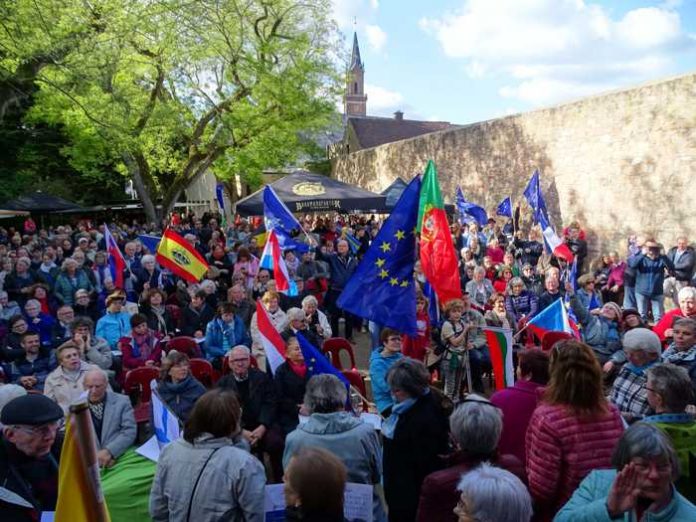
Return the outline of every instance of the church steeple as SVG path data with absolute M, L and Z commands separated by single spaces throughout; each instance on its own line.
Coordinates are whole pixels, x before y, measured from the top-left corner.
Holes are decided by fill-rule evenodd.
M 367 96 L 364 91 L 364 65 L 361 59 L 357 35 L 354 31 L 353 45 L 350 64 L 348 68 L 347 75 L 346 91 L 344 97 L 344 117 L 362 116 L 366 116 L 366 108 Z

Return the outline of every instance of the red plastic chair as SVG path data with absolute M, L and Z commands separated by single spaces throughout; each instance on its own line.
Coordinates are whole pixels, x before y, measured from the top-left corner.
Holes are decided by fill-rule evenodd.
M 189 359 L 191 374 L 207 388 L 212 388 L 216 380 L 215 370 L 210 362 L 204 359 L 198 358 Z
M 340 337 L 333 337 L 323 342 L 322 350 L 325 354 L 330 355 L 332 363 L 338 370 L 345 370 L 341 360 L 341 352 L 347 352 L 350 362 L 350 370 L 356 370 L 356 362 L 352 346 L 347 339 Z
M 359 393 L 365 398 L 367 396 L 365 383 L 361 374 L 356 370 L 342 370 L 341 372 L 346 378 L 352 387 L 356 388 Z M 368 405 L 367 401 L 363 398 L 363 411 L 368 412 Z
M 150 383 L 153 379 L 157 380 L 159 376 L 159 369 L 150 367 L 142 367 L 127 371 L 123 386 L 124 393 L 135 399 L 134 413 L 137 424 L 147 423 L 150 419 L 150 408 L 151 392 Z
M 202 354 L 199 345 L 193 337 L 182 336 L 178 336 L 169 340 L 166 344 L 166 350 L 167 354 L 171 350 L 177 350 L 178 352 L 185 353 L 190 358 L 200 358 Z

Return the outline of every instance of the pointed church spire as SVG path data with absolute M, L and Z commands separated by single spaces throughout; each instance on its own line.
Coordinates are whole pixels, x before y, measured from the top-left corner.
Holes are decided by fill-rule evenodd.
M 352 51 L 351 60 L 349 70 L 352 71 L 356 68 L 363 69 L 363 64 L 361 60 L 359 47 L 357 35 L 357 32 L 354 32 L 353 46 Z

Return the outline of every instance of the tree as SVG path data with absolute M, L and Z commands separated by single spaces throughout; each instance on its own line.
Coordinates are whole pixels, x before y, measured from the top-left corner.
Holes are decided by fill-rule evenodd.
M 335 24 L 330 20 L 329 0 L 145 0 L 130 2 L 103 0 L 90 7 L 90 16 L 98 12 L 99 29 L 75 44 L 58 63 L 48 64 L 35 73 L 38 90 L 27 120 L 62 124 L 73 143 L 65 149 L 72 165 L 84 174 L 99 172 L 103 165 L 115 164 L 120 173 L 131 178 L 149 219 L 156 221 L 169 213 L 185 188 L 211 168 L 222 180 L 239 174 L 252 184 L 264 168 L 277 168 L 288 164 L 307 148 L 301 137 L 327 126 L 335 115 L 335 101 L 340 83 L 336 68 L 340 42 Z M 73 3 L 82 20 L 90 18 Z

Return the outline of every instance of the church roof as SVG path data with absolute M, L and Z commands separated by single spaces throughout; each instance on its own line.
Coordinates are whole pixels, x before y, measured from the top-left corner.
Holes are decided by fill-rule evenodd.
M 353 70 L 355 67 L 362 69 L 363 65 L 360 54 L 359 46 L 357 37 L 357 33 L 354 33 L 353 45 L 351 57 L 351 61 L 349 66 L 349 70 Z
M 448 122 L 436 121 L 425 121 L 380 117 L 350 117 L 347 122 L 353 129 L 361 148 L 369 148 L 392 142 L 411 138 L 425 134 L 456 127 Z

